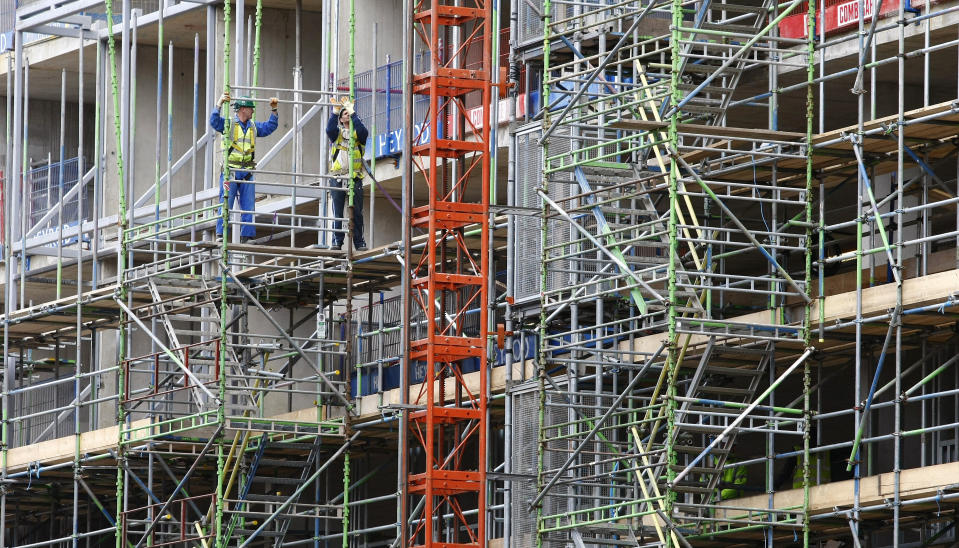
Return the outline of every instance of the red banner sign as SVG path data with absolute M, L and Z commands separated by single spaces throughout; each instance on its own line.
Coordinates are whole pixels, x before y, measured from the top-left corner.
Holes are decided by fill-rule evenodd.
M 827 35 L 847 30 L 851 30 L 858 25 L 859 17 L 860 0 L 846 0 L 842 1 L 827 1 L 825 9 L 825 31 Z M 805 38 L 807 34 L 807 12 L 786 16 L 779 24 L 779 31 L 781 36 L 789 38 Z M 883 0 L 879 15 L 880 19 L 894 15 L 898 12 L 901 1 L 906 1 L 906 9 L 912 9 L 923 6 L 926 0 Z M 863 0 L 864 8 L 863 18 L 865 23 L 869 23 L 875 14 L 875 8 L 878 0 Z M 817 34 L 821 31 L 820 20 L 823 13 L 818 5 L 815 13 Z

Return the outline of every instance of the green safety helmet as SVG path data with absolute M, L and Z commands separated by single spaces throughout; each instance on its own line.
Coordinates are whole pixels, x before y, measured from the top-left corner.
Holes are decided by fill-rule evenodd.
M 233 103 L 234 110 L 237 110 L 242 107 L 246 107 L 255 108 L 254 100 L 247 98 L 237 98 Z

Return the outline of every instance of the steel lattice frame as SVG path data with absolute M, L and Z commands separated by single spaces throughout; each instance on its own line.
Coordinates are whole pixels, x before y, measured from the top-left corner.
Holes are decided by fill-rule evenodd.
M 488 388 L 485 374 L 476 386 L 466 383 L 463 366 L 475 362 L 483 371 L 487 362 L 489 253 L 490 137 L 489 127 L 492 72 L 492 3 L 480 0 L 457 4 L 434 0 L 414 3 L 411 22 L 418 46 L 429 53 L 429 71 L 412 76 L 412 93 L 429 96 L 429 108 L 420 134 L 411 134 L 411 160 L 417 186 L 428 191 L 428 203 L 411 209 L 410 226 L 427 230 L 429 236 L 422 252 L 411 260 L 410 290 L 414 307 L 420 307 L 426 319 L 424 336 L 410 341 L 407 357 L 410 363 L 426 363 L 426 380 L 410 398 L 414 410 L 409 413 L 410 467 L 406 482 L 407 494 L 421 500 L 422 519 L 413 522 L 406 540 L 410 546 L 482 546 L 485 540 L 487 425 Z M 464 228 L 478 223 L 482 234 L 478 248 L 466 241 Z M 452 513 L 452 523 L 443 523 L 445 542 L 441 541 L 432 516 Z M 474 124 L 467 115 L 468 104 L 479 102 L 483 124 Z M 467 68 L 467 63 L 481 53 L 476 69 Z M 478 323 L 470 323 L 472 312 L 477 311 Z

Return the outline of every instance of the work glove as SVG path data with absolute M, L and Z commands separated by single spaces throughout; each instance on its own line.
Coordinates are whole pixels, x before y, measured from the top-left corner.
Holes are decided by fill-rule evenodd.
M 272 110 L 276 110 L 278 106 L 279 101 L 277 97 L 271 97 L 270 100 L 270 106 Z
M 221 96 L 218 104 L 222 107 L 224 104 L 229 103 L 230 99 L 230 95 L 228 92 L 224 92 Z
M 351 116 L 355 113 L 354 102 L 349 99 L 350 98 L 343 96 L 338 102 L 335 98 L 333 102 L 339 106 L 338 112 L 344 110 Z

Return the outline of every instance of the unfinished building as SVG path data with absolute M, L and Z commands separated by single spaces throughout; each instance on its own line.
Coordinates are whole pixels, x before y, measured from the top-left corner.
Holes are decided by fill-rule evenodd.
M 488 547 L 754 546 L 881 547 L 955 546 L 959 491 L 959 4 L 950 0 L 250 0 L 3 0 L 0 10 L 0 71 L 5 76 L 2 193 L 3 337 L 0 436 L 0 546 L 143 546 Z M 253 205 L 222 204 L 222 188 L 244 181 L 230 165 L 235 121 L 224 103 L 222 135 L 209 122 L 224 92 L 258 106 L 260 122 L 277 96 L 278 130 L 257 138 Z M 359 164 L 334 169 L 328 131 L 346 101 L 370 131 Z M 352 179 L 343 213 L 331 197 Z M 364 233 L 369 250 L 354 246 L 355 233 Z

